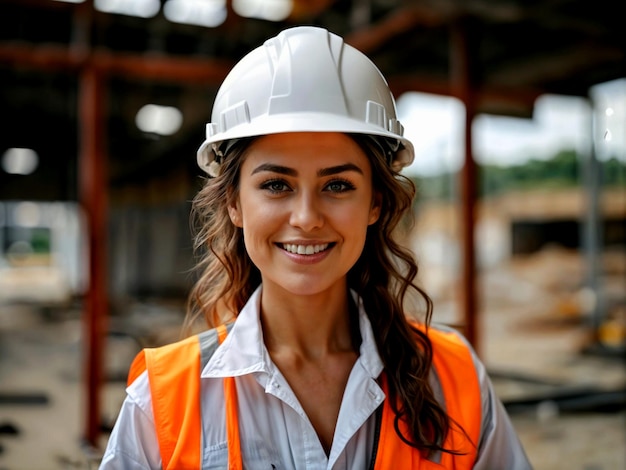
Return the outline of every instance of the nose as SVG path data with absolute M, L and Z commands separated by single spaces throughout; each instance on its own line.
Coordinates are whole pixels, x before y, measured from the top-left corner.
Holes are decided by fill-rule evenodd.
M 300 194 L 294 198 L 289 221 L 290 225 L 298 228 L 306 232 L 312 231 L 321 228 L 324 223 L 324 218 L 321 209 L 320 203 L 315 196 L 304 194 Z

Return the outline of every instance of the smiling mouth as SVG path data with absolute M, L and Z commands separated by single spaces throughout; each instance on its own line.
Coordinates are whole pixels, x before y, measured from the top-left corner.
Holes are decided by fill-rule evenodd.
M 332 245 L 329 243 L 325 243 L 323 244 L 310 245 L 290 244 L 281 244 L 280 246 L 286 251 L 293 254 L 306 255 L 311 255 L 319 253 L 328 249 Z

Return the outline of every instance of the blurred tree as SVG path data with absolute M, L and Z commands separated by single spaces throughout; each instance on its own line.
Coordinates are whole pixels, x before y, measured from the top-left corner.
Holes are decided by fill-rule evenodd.
M 581 157 L 574 149 L 560 151 L 549 159 L 543 159 L 531 158 L 523 164 L 507 166 L 489 164 L 477 166 L 479 197 L 487 197 L 505 193 L 510 190 L 521 189 L 554 188 L 575 187 L 583 184 L 580 172 L 580 161 Z M 420 176 L 412 178 L 418 189 L 418 200 L 452 200 L 456 198 L 457 186 L 457 173 L 443 173 L 432 176 Z M 613 157 L 603 162 L 603 168 L 602 183 L 604 187 L 626 186 L 626 161 Z

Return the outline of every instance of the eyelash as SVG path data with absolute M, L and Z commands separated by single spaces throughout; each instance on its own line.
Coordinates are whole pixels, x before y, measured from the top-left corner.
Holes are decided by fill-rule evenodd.
M 269 191 L 270 193 L 274 194 L 278 194 L 284 191 L 285 190 L 277 190 L 273 187 L 277 185 L 281 185 L 284 187 L 288 187 L 288 184 L 284 181 L 280 179 L 271 179 L 266 181 L 265 181 L 260 184 L 260 189 Z
M 337 178 L 327 183 L 325 187 L 329 187 L 331 185 L 335 185 L 339 184 L 343 186 L 343 188 L 336 192 L 342 193 L 356 189 L 356 188 L 353 183 L 348 180 L 341 178 Z
M 260 189 L 268 191 L 273 194 L 279 194 L 285 191 L 285 188 L 289 188 L 289 184 L 285 181 L 281 179 L 271 179 L 261 183 Z M 330 191 L 337 193 L 342 193 L 350 191 L 356 189 L 353 183 L 348 180 L 341 178 L 335 178 L 327 183 L 324 187 L 327 188 L 332 185 L 341 185 L 342 188 L 336 191 Z M 279 190 L 275 188 L 279 184 L 284 188 Z

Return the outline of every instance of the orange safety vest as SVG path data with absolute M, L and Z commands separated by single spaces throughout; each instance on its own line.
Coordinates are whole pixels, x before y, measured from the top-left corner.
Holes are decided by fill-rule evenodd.
M 146 348 L 137 355 L 131 366 L 128 378 L 129 386 L 144 370 L 148 372 L 156 431 L 164 470 L 190 470 L 201 469 L 201 411 L 200 376 L 202 368 L 219 343 L 226 337 L 227 327 L 223 325 L 217 328 L 159 348 Z M 444 444 L 445 448 L 459 451 L 461 455 L 442 453 L 440 463 L 435 463 L 424 458 L 420 451 L 404 443 L 398 436 L 394 427 L 395 416 L 387 400 L 384 402 L 374 470 L 406 469 L 471 469 L 475 461 L 482 420 L 480 387 L 470 351 L 458 336 L 451 332 L 440 331 L 430 328 L 427 333 L 433 345 L 433 363 L 444 394 L 446 413 L 452 418 L 451 427 Z M 235 381 L 233 377 L 224 378 L 224 385 L 229 463 L 229 470 L 242 470 L 242 456 L 240 446 Z M 400 420 L 399 427 L 404 435 L 410 435 L 405 422 Z M 387 393 L 386 379 L 383 372 L 381 387 Z

